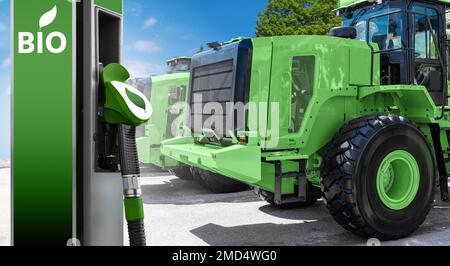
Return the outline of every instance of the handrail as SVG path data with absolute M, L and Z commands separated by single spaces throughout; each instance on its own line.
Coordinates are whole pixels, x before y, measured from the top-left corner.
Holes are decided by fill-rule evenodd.
M 442 48 L 439 43 L 436 34 L 433 30 L 432 24 L 431 23 L 430 16 L 424 13 L 419 12 L 411 10 L 399 9 L 398 9 L 384 13 L 372 16 L 366 21 L 366 42 L 368 46 L 371 50 L 371 58 L 370 85 L 373 86 L 374 72 L 374 55 L 380 53 L 385 53 L 394 51 L 398 51 L 407 50 L 405 51 L 415 50 L 412 48 L 408 48 L 404 47 L 392 49 L 381 50 L 375 51 L 375 49 L 372 45 L 370 39 L 370 22 L 375 19 L 381 17 L 388 16 L 399 13 L 409 14 L 413 14 L 415 19 L 416 15 L 423 16 L 427 19 L 427 23 L 432 36 L 434 42 L 437 46 L 438 60 L 443 71 L 445 67 L 445 64 L 443 59 L 441 50 Z M 445 113 L 445 109 L 443 106 L 441 116 L 434 119 L 440 120 L 444 117 Z M 441 77 L 443 86 L 446 82 L 446 78 L 443 74 Z M 443 90 L 443 98 L 448 97 L 445 95 L 445 90 Z

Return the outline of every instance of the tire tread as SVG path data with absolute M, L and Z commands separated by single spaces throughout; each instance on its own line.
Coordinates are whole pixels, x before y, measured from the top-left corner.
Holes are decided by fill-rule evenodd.
M 353 195 L 354 191 L 352 177 L 357 165 L 358 160 L 364 148 L 369 142 L 371 138 L 382 128 L 389 125 L 401 123 L 406 124 L 420 130 L 417 124 L 410 120 L 400 117 L 389 115 L 371 115 L 353 121 L 343 127 L 324 150 L 324 166 L 322 170 L 323 181 L 322 184 L 322 189 L 327 208 L 335 220 L 339 224 L 349 231 L 362 237 L 371 238 L 377 238 L 384 241 L 399 239 L 405 237 L 415 231 L 424 222 L 425 218 L 421 221 L 419 226 L 406 234 L 391 235 L 389 236 L 378 233 L 365 221 L 358 208 L 356 200 Z

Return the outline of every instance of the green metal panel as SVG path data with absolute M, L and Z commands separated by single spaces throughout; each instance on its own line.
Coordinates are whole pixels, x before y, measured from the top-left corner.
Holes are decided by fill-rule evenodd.
M 261 181 L 261 172 L 260 165 L 261 151 L 259 147 L 255 145 L 235 145 L 224 148 L 216 146 L 207 146 L 197 145 L 193 143 L 193 138 L 189 137 L 178 137 L 174 139 L 163 141 L 161 149 L 164 155 L 172 157 L 185 164 L 194 166 L 235 178 L 240 180 L 243 179 L 248 183 L 255 184 Z
M 98 6 L 102 7 L 111 11 L 121 14 L 123 13 L 123 0 L 95 0 L 95 4 Z
M 344 8 L 354 5 L 364 2 L 367 2 L 367 0 L 340 0 L 339 3 L 339 8 Z
M 14 36 L 13 53 L 13 199 L 14 231 L 13 240 L 15 245 L 55 245 L 64 246 L 72 236 L 72 205 L 73 159 L 73 82 L 73 49 L 72 44 L 73 10 L 72 2 L 63 0 L 14 0 L 13 5 L 13 32 Z M 50 51 L 45 40 L 56 33 L 64 35 L 66 46 L 61 52 L 55 53 Z M 19 51 L 19 34 L 25 32 L 34 38 L 34 49 L 20 45 L 28 51 Z M 62 42 L 56 38 L 50 43 L 57 49 Z M 43 46 L 39 45 L 39 36 L 43 36 Z
M 390 111 L 394 114 L 407 117 L 421 123 L 431 123 L 436 122 L 434 118 L 440 116 L 440 109 L 437 108 L 434 103 L 425 87 L 421 86 L 395 85 L 389 86 L 363 87 L 359 88 L 359 97 L 363 102 L 377 96 L 388 96 L 392 102 L 390 106 L 396 106 Z M 389 100 L 385 100 L 385 102 L 389 102 Z M 385 104 L 381 106 L 387 106 Z
M 349 55 L 350 59 L 349 70 L 349 85 L 370 85 L 370 74 L 366 70 L 371 68 L 371 60 L 368 60 L 367 55 L 367 51 L 364 49 L 350 49 L 350 53 Z
M 277 37 L 252 39 L 253 45 L 253 52 L 252 71 L 250 89 L 250 101 L 260 104 L 268 104 L 278 103 L 280 124 L 273 130 L 279 130 L 278 144 L 265 151 L 269 146 L 261 144 L 264 140 L 262 136 L 265 130 L 271 131 L 271 114 L 268 118 L 268 126 L 260 124 L 262 120 L 258 120 L 257 132 L 247 132 L 250 142 L 246 145 L 235 145 L 231 147 L 224 148 L 195 145 L 192 138 L 180 138 L 164 141 L 162 149 L 163 154 L 189 165 L 202 168 L 228 176 L 273 191 L 274 170 L 272 164 L 260 163 L 263 157 L 266 161 L 304 159 L 317 160 L 316 152 L 325 145 L 346 121 L 346 110 L 353 112 L 360 112 L 359 107 L 346 108 L 346 103 L 348 98 L 356 99 L 358 94 L 358 86 L 367 86 L 370 82 L 370 56 L 371 52 L 366 43 L 360 41 L 324 36 L 283 36 Z M 290 102 L 292 91 L 292 58 L 298 56 L 312 56 L 316 57 L 316 62 L 314 94 L 306 113 L 299 133 L 289 133 L 290 122 Z M 283 165 L 283 169 L 292 171 L 297 170 L 298 165 L 291 164 L 286 161 Z M 314 173 L 309 176 L 314 183 L 318 183 L 318 174 Z M 379 72 L 374 72 L 374 84 L 379 84 Z M 379 69 L 379 57 L 374 59 L 375 69 Z M 283 188 L 284 193 L 292 192 L 292 186 Z M 256 111 L 250 109 L 249 117 L 256 116 Z M 235 162 L 243 163 L 240 168 Z M 350 73 L 350 68 L 354 69 L 354 73 Z M 271 106 L 269 114 L 273 111 Z
M 250 89 L 250 101 L 260 104 L 279 104 L 279 124 L 271 125 L 274 108 L 270 107 L 268 116 L 261 118 L 269 120 L 268 127 L 262 124 L 259 118 L 255 132 L 246 132 L 249 138 L 248 144 L 238 144 L 228 147 L 197 145 L 191 137 L 179 138 L 163 141 L 162 153 L 183 163 L 215 172 L 270 191 L 274 191 L 274 165 L 267 162 L 281 160 L 284 172 L 297 171 L 298 165 L 290 164 L 289 160 L 308 159 L 308 179 L 316 185 L 321 181 L 320 170 L 322 158 L 317 154 L 347 122 L 371 114 L 392 114 L 406 117 L 422 124 L 438 123 L 442 128 L 450 128 L 450 117 L 448 111 L 442 120 L 435 120 L 441 113 L 441 108 L 437 108 L 425 87 L 404 85 L 380 86 L 380 55 L 375 54 L 372 62 L 372 53 L 367 44 L 363 41 L 324 36 L 280 36 L 278 37 L 252 39 L 253 47 L 252 71 Z M 297 56 L 315 56 L 315 78 L 313 96 L 307 109 L 299 133 L 289 133 L 292 89 L 292 59 Z M 279 130 L 278 143 L 274 148 L 264 144 L 266 140 L 261 133 Z M 288 180 L 283 188 L 283 194 L 293 193 L 294 180 Z M 257 111 L 250 109 L 248 117 L 257 117 Z M 371 63 L 374 70 L 371 78 Z M 443 146 L 449 146 L 446 141 Z
M 368 85 L 370 81 L 370 50 L 364 42 L 325 36 L 287 36 L 274 38 L 273 43 L 274 48 L 272 65 L 270 98 L 269 103 L 279 103 L 280 136 L 278 146 L 269 148 L 275 150 L 284 149 L 301 148 L 306 155 L 311 155 L 324 145 L 340 127 L 344 121 L 345 96 L 356 96 L 357 91 L 353 85 Z M 289 133 L 290 122 L 290 101 L 286 105 L 286 99 L 291 99 L 292 89 L 291 67 L 293 57 L 312 55 L 316 57 L 316 67 L 314 95 L 304 117 L 308 118 L 304 122 L 299 133 Z M 256 91 L 257 87 L 252 84 L 251 91 Z M 272 122 L 269 116 L 269 130 Z M 328 127 L 329 131 L 320 130 Z M 355 72 L 350 72 L 351 67 Z M 374 82 L 378 82 L 376 77 Z M 379 73 L 375 72 L 375 76 Z
M 250 90 L 249 101 L 257 104 L 261 109 L 264 105 L 267 111 L 269 107 L 270 81 L 271 80 L 272 64 L 273 40 L 270 36 L 265 38 L 256 38 L 252 39 L 253 47 L 252 70 L 250 86 L 252 87 Z M 247 132 L 247 136 L 249 140 L 249 145 L 256 145 L 260 140 L 258 132 Z M 258 117 L 258 112 L 254 108 L 250 108 L 248 117 L 251 118 Z M 268 126 L 260 124 L 265 120 L 255 119 L 256 121 L 256 129 L 262 128 L 264 129 Z
M 169 95 L 172 89 L 180 86 L 184 88 L 186 97 L 179 102 L 185 104 L 188 96 L 187 90 L 190 76 L 188 72 L 186 73 L 180 73 L 157 76 L 152 78 L 152 83 L 151 102 L 153 109 L 153 114 L 146 126 L 146 136 L 137 139 L 138 150 L 139 158 L 142 163 L 152 164 L 162 168 L 169 168 L 177 166 L 178 162 L 170 158 L 161 158 L 161 152 L 159 146 L 163 140 L 175 137 L 166 133 L 171 131 L 172 123 L 169 114 L 171 106 L 169 103 Z M 177 117 L 184 118 L 183 113 L 182 113 Z

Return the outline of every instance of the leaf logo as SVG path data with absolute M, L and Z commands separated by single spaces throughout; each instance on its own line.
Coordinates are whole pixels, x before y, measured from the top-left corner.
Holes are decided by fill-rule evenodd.
M 55 19 L 57 15 L 57 6 L 55 5 L 51 10 L 42 15 L 39 21 L 39 26 L 41 30 L 45 27 L 51 24 Z

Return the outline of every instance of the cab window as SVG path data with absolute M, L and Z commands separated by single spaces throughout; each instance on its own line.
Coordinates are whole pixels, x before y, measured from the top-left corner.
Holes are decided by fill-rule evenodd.
M 370 20 L 369 24 L 369 41 L 376 43 L 381 51 L 385 50 L 400 49 L 404 47 L 404 44 L 402 39 L 403 29 L 402 19 L 403 15 L 402 13 L 394 13 L 396 14 L 387 15 L 374 18 Z M 364 27 L 367 27 L 366 23 L 364 23 Z
M 414 42 L 415 46 L 414 50 L 415 52 L 415 58 L 422 59 L 438 59 L 437 47 L 434 39 L 432 35 L 437 33 L 439 26 L 439 19 L 437 10 L 427 7 L 419 5 L 413 5 L 413 11 L 417 12 L 422 14 L 414 14 L 414 23 L 415 40 Z
M 363 41 L 368 40 L 377 44 L 380 50 L 402 49 L 405 45 L 405 40 L 403 40 L 403 22 L 402 24 L 403 14 L 400 12 L 387 15 L 383 15 L 390 11 L 389 9 L 370 6 L 353 12 L 349 18 L 344 18 L 343 25 L 346 26 L 351 26 L 355 28 L 357 32 L 357 36 L 356 39 Z M 366 26 L 369 22 L 369 27 Z M 367 34 L 367 28 L 369 32 Z

